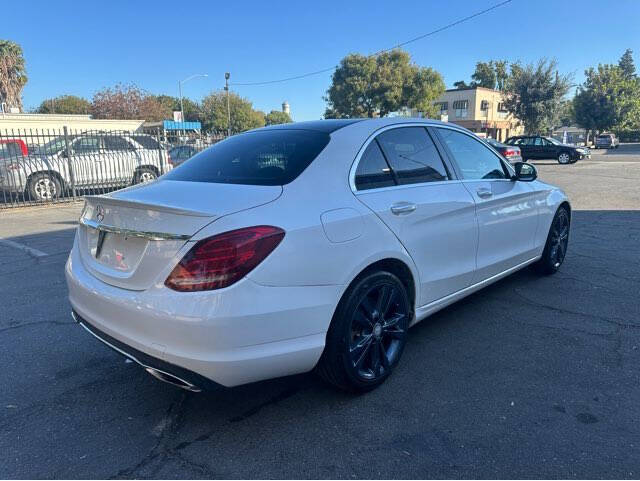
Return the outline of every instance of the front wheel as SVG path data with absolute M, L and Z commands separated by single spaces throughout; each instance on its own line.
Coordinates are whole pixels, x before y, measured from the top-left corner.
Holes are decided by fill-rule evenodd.
M 571 160 L 569 153 L 565 152 L 563 152 L 559 154 L 557 159 L 559 164 L 569 164 Z
M 562 205 L 557 211 L 552 222 L 541 259 L 534 264 L 534 267 L 537 272 L 544 275 L 549 275 L 557 272 L 564 260 L 567 252 L 570 227 L 570 216 L 567 208 Z
M 383 383 L 398 363 L 405 345 L 412 312 L 406 288 L 396 276 L 386 271 L 378 271 L 367 275 L 360 279 L 347 290 L 340 302 L 332 320 L 327 336 L 325 349 L 317 367 L 318 373 L 328 382 L 341 389 L 353 392 L 365 392 L 373 389 Z

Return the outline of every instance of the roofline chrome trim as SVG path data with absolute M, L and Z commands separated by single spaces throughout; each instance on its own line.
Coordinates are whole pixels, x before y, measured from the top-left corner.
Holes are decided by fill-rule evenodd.
M 366 149 L 376 136 L 385 131 L 397 128 L 408 127 L 439 127 L 444 125 L 432 119 L 426 119 L 423 121 L 415 121 L 415 120 L 403 122 L 399 121 L 379 128 L 372 132 L 367 138 L 359 150 L 351 166 L 349 173 L 349 184 L 352 191 L 355 194 L 364 192 L 377 191 L 381 189 L 390 189 L 400 187 L 402 185 L 397 185 L 386 187 L 370 189 L 359 191 L 355 184 L 355 174 L 361 158 Z M 459 126 L 455 127 L 444 127 L 464 132 L 463 128 Z M 429 182 L 424 183 L 408 184 L 405 185 L 422 185 L 429 184 Z M 449 182 L 455 180 L 463 180 L 461 179 L 450 179 L 441 182 Z M 443 163 L 445 162 L 443 158 Z
M 79 223 L 89 228 L 105 232 L 119 234 L 128 237 L 136 237 L 154 241 L 169 240 L 186 240 L 191 239 L 192 235 L 144 231 L 133 230 L 99 223 L 99 222 L 85 218 L 81 218 Z

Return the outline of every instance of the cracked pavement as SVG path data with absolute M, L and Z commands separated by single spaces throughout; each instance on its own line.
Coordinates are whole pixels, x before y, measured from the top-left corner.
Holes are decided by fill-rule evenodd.
M 48 254 L 41 256 L 0 243 L 0 478 L 606 478 L 637 478 L 640 474 L 640 195 L 640 156 L 626 156 L 621 152 L 568 166 L 538 162 L 540 177 L 567 190 L 574 208 L 568 257 L 558 275 L 540 278 L 527 269 L 513 275 L 440 312 L 413 328 L 400 365 L 381 389 L 356 397 L 332 390 L 311 373 L 203 394 L 188 393 L 158 381 L 104 346 L 71 321 L 63 271 L 80 205 L 0 211 L 0 237 Z

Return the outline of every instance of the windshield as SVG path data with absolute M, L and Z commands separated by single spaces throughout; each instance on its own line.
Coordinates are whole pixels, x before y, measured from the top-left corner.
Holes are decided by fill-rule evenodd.
M 553 138 L 549 137 L 546 137 L 544 138 L 555 145 L 564 145 L 561 142 Z
M 233 136 L 201 152 L 168 173 L 163 178 L 167 180 L 218 183 L 258 185 L 284 185 L 294 180 L 312 162 L 328 143 L 330 138 L 328 134 L 323 132 L 291 129 L 279 129 L 277 130 L 259 130 Z

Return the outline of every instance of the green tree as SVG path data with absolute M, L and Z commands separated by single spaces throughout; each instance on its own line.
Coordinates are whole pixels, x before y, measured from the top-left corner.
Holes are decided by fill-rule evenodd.
M 253 109 L 252 103 L 248 100 L 234 93 L 229 93 L 229 101 L 232 133 L 238 133 L 247 130 L 264 126 L 265 124 L 265 117 L 264 113 Z M 202 100 L 203 129 L 207 131 L 215 131 L 226 132 L 228 123 L 227 110 L 227 95 L 225 91 L 213 91 Z
M 365 56 L 358 54 L 351 54 L 342 59 L 332 78 L 332 83 L 325 98 L 328 103 L 324 118 L 343 118 L 385 116 L 404 107 L 417 109 L 431 116 L 436 114 L 433 101 L 444 92 L 444 83 L 440 74 L 431 68 L 420 67 L 412 63 L 407 52 L 398 49 L 375 56 Z
M 509 77 L 509 73 L 508 69 L 509 63 L 505 60 L 496 60 L 492 62 L 494 71 L 496 75 L 496 89 L 501 91 L 505 89 L 504 88 Z
M 22 110 L 22 91 L 28 79 L 26 72 L 25 62 L 22 49 L 18 44 L 9 40 L 0 40 L 0 103 L 5 103 L 7 108 L 16 107 Z
M 572 81 L 572 74 L 563 75 L 558 72 L 556 60 L 541 59 L 535 64 L 522 65 L 517 63 L 511 65 L 511 73 L 505 85 L 505 104 L 508 111 L 517 118 L 524 122 L 525 130 L 530 133 L 545 133 L 552 128 L 560 110 L 563 99 L 568 92 Z
M 457 81 L 453 84 L 456 89 L 466 89 L 470 88 L 470 84 L 469 86 L 465 81 L 461 80 L 459 81 Z
M 631 129 L 640 127 L 640 80 L 634 76 L 629 77 L 627 72 L 617 65 L 599 65 L 597 69 L 591 68 L 585 71 L 585 81 L 580 87 L 576 96 L 573 101 L 576 119 L 579 125 L 586 129 L 601 131 L 613 129 Z
M 202 111 L 201 107 L 197 102 L 183 96 L 182 102 L 184 111 L 184 121 L 201 121 L 202 117 Z M 159 95 L 155 98 L 170 112 L 176 111 L 180 111 L 180 98 L 167 95 Z M 172 114 L 169 118 L 173 118 Z
M 53 98 L 43 100 L 40 105 L 36 110 L 37 113 L 46 114 L 89 114 L 91 111 L 91 104 L 87 99 L 72 95 L 63 95 Z
M 273 110 L 265 115 L 265 121 L 266 125 L 273 125 L 278 124 L 291 123 L 292 120 L 289 114 L 285 112 Z
M 475 72 L 471 75 L 472 81 L 472 86 L 476 87 L 476 86 L 493 89 L 496 87 L 496 73 L 494 69 L 493 62 L 477 62 L 476 65 Z
M 631 49 L 626 49 L 626 50 L 620 59 L 618 65 L 622 71 L 624 76 L 628 78 L 633 78 L 636 74 L 636 70 L 633 58 L 633 53 Z

